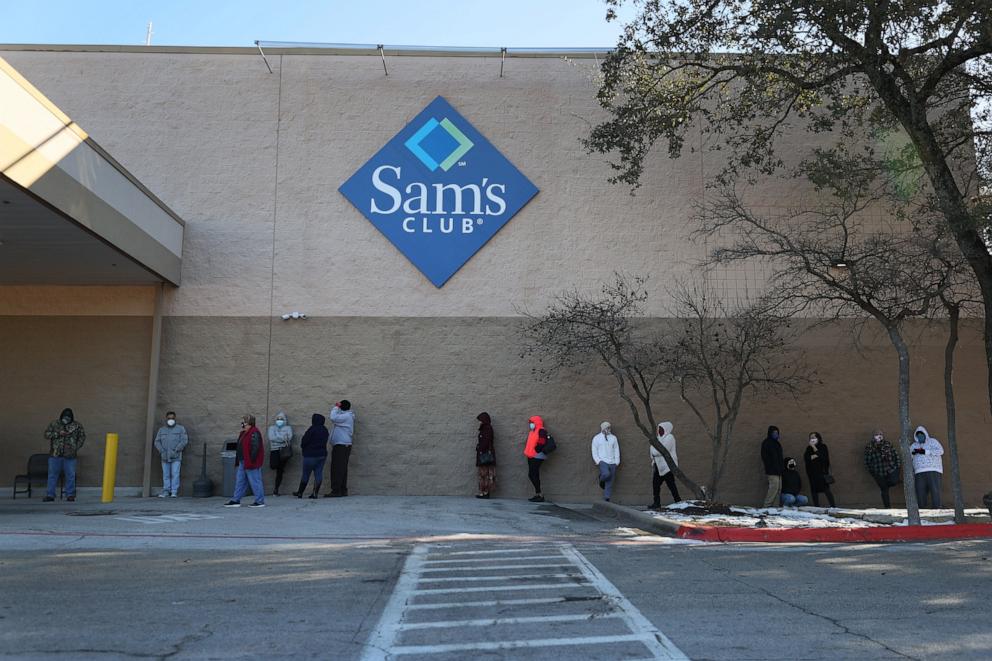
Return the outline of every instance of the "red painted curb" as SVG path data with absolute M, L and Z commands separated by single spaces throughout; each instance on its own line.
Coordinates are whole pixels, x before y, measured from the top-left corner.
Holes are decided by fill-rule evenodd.
M 740 528 L 713 526 L 683 525 L 674 533 L 680 538 L 719 542 L 756 542 L 779 543 L 824 542 L 897 542 L 945 540 L 976 538 L 992 538 L 992 524 L 975 523 L 921 526 L 889 526 L 858 528 Z

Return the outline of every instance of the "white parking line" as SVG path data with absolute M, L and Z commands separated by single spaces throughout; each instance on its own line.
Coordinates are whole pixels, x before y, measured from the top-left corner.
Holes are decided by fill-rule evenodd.
M 522 649 L 598 645 L 627 645 L 625 654 L 630 654 L 632 644 L 644 645 L 651 658 L 687 660 L 686 656 L 660 631 L 597 569 L 570 544 L 556 545 L 559 555 L 550 557 L 567 560 L 567 564 L 521 565 L 498 565 L 494 567 L 431 567 L 440 555 L 425 544 L 415 547 L 408 557 L 378 624 L 367 641 L 362 658 L 366 661 L 381 661 L 407 655 L 429 655 Z M 484 616 L 464 619 L 429 619 L 432 614 L 449 609 L 462 616 L 466 608 L 495 609 L 507 606 L 545 604 L 539 615 L 516 617 L 485 617 L 485 610 L 474 614 Z M 491 576 L 450 576 L 439 578 L 428 574 L 447 571 L 484 570 L 495 568 L 518 569 L 523 567 L 569 567 L 579 573 L 495 575 Z M 521 592 L 531 594 L 538 590 L 555 590 L 547 597 L 459 601 L 457 594 L 471 598 L 473 593 Z M 505 554 L 545 550 L 534 549 L 491 549 L 484 551 L 445 552 L 443 556 L 489 554 L 487 560 L 511 560 Z M 552 635 L 545 638 L 531 638 L 516 635 L 514 626 L 550 624 Z M 444 588 L 422 588 L 423 584 L 469 581 L 492 582 L 496 585 Z M 436 595 L 452 595 L 446 602 L 423 602 Z M 573 579 L 569 581 L 528 584 L 527 580 Z M 407 613 L 423 613 L 416 621 L 406 621 Z M 606 621 L 590 631 L 587 623 L 601 620 Z M 473 641 L 473 636 L 487 639 Z
M 427 565 L 465 563 L 482 563 L 496 561 L 505 561 L 513 558 L 474 558 L 472 559 L 440 560 L 426 560 L 423 564 Z M 522 556 L 521 559 L 531 560 L 558 559 L 562 558 L 561 554 L 553 555 L 536 555 Z
M 550 568 L 573 566 L 568 562 L 564 563 L 534 564 L 506 565 L 501 565 L 487 566 L 483 568 L 477 567 L 454 567 L 426 568 L 422 571 L 426 573 L 449 572 L 461 572 L 470 571 L 477 572 L 481 570 L 490 571 L 490 570 L 513 569 Z

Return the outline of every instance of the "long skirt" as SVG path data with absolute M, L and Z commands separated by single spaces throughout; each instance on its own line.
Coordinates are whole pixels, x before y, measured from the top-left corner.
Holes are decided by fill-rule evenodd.
M 479 488 L 479 492 L 483 494 L 491 493 L 495 489 L 496 477 L 496 469 L 494 464 L 482 466 L 478 467 Z

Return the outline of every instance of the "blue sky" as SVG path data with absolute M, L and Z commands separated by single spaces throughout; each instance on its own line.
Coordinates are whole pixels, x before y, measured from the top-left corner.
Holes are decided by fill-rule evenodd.
M 9 1 L 3 3 L 0 43 L 135 44 L 144 44 L 147 21 L 153 21 L 153 45 L 251 46 L 255 40 L 339 43 L 381 43 L 393 45 L 597 47 L 614 45 L 621 26 L 605 22 L 606 7 L 602 0 L 287 0 L 87 0 Z

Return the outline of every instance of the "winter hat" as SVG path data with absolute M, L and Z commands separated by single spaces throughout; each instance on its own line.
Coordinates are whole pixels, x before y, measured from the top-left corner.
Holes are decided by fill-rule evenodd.
M 611 423 L 607 421 L 605 421 L 601 423 L 600 427 L 602 432 L 604 432 L 608 429 L 611 428 Z

